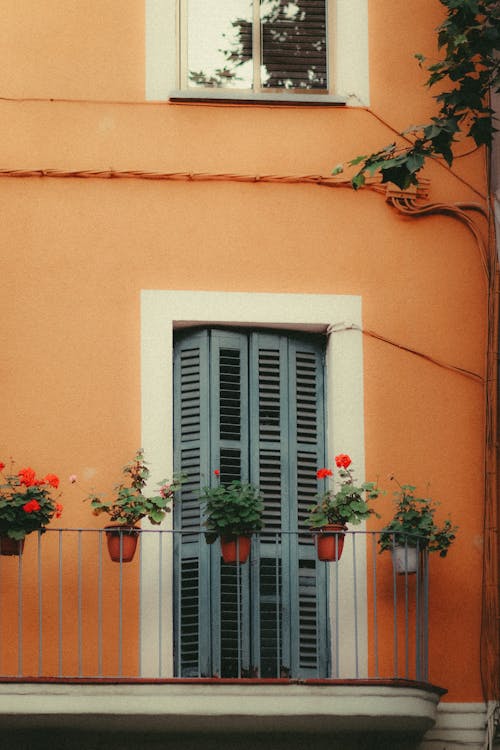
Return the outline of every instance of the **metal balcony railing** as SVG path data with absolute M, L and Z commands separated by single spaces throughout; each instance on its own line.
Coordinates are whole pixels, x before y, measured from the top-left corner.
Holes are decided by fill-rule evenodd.
M 48 529 L 45 534 L 28 536 L 22 555 L 0 556 L 0 680 L 62 679 L 100 681 L 111 679 L 231 678 L 372 680 L 401 679 L 426 682 L 428 678 L 428 562 L 426 552 L 412 546 L 415 540 L 406 539 L 401 555 L 405 563 L 417 553 L 416 572 L 398 572 L 389 551 L 379 555 L 380 532 L 348 530 L 340 560 L 333 562 L 318 561 L 315 539 L 309 532 L 265 532 L 253 536 L 248 562 L 224 563 L 219 541 L 208 546 L 202 531 L 142 530 L 133 562 L 123 561 L 125 536 L 118 538 L 118 563 L 110 560 L 103 529 Z M 334 556 L 339 556 L 340 537 L 333 537 Z

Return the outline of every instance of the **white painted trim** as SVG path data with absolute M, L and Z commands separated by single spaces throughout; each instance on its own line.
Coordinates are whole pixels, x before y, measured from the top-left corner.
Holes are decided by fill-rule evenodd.
M 244 684 L 231 685 L 214 682 L 208 684 L 195 683 L 151 684 L 136 685 L 0 684 L 0 728 L 66 727 L 76 730 L 114 731 L 143 730 L 170 732 L 196 732 L 206 734 L 223 731 L 254 732 L 296 731 L 330 733 L 334 736 L 341 731 L 363 731 L 367 733 L 388 731 L 423 732 L 434 724 L 438 696 L 431 691 L 399 686 L 364 685 Z M 13 732 L 11 741 L 14 748 L 16 736 Z
M 329 0 L 329 10 L 330 16 L 329 27 L 334 35 L 333 48 L 333 73 L 334 82 L 332 94 L 347 98 L 349 104 L 367 106 L 369 102 L 368 12 L 368 0 Z M 146 80 L 145 84 L 146 100 L 153 101 L 167 101 L 170 93 L 180 87 L 180 78 L 178 70 L 179 38 L 178 0 L 145 0 L 145 8 Z
M 266 325 L 278 328 L 327 331 L 351 323 L 361 328 L 361 298 L 357 296 L 171 291 L 144 290 L 141 295 L 142 446 L 151 467 L 151 486 L 172 474 L 173 462 L 173 367 L 172 334 L 174 327 L 196 322 L 203 324 Z M 362 336 L 360 329 L 334 332 L 330 337 L 327 355 L 327 395 L 329 456 L 342 452 L 351 455 L 358 480 L 364 480 L 364 430 L 362 352 Z M 163 577 L 164 591 L 161 600 L 158 594 L 157 581 L 161 567 L 153 536 L 143 535 L 142 551 L 141 665 L 144 676 L 167 676 L 173 674 L 172 647 L 173 628 L 171 584 Z M 354 644 L 352 597 L 341 612 L 340 632 L 353 648 L 343 646 L 340 676 L 361 677 L 367 675 L 367 612 L 365 560 L 365 536 L 360 534 L 357 538 L 356 569 L 352 564 L 352 551 L 347 543 L 339 569 L 343 589 L 352 593 L 352 583 L 356 571 L 358 628 L 357 637 L 357 653 Z M 171 570 L 171 551 L 165 543 L 162 552 L 167 570 Z M 162 649 L 160 654 L 157 647 L 159 629 L 162 634 Z
M 178 86 L 177 65 L 178 65 L 177 56 L 178 43 L 177 38 L 176 5 L 175 0 L 145 0 L 145 99 L 151 101 L 158 101 L 167 100 L 170 91 Z
M 336 34 L 334 48 L 334 63 L 335 93 L 347 97 L 350 105 L 369 106 L 369 62 L 368 19 L 368 0 L 336 0 Z
M 481 750 L 485 747 L 487 714 L 485 703 L 451 703 L 441 702 L 438 707 L 435 726 L 427 732 L 418 750 L 440 750 L 444 747 L 448 750 L 460 749 Z

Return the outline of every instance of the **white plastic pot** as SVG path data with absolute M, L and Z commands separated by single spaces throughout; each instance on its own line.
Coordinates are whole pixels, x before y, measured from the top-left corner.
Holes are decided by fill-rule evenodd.
M 418 557 L 417 547 L 395 545 L 392 551 L 393 562 L 395 569 L 398 574 L 412 574 L 417 573 Z

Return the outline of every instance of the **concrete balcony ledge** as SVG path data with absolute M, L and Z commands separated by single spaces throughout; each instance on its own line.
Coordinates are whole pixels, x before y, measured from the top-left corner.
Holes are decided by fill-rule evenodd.
M 23 682 L 14 680 L 0 684 L 0 727 L 34 729 L 66 728 L 89 730 L 165 731 L 174 733 L 191 732 L 239 732 L 243 731 L 318 732 L 392 732 L 403 731 L 422 734 L 434 726 L 440 695 L 445 691 L 431 685 L 407 681 L 331 680 L 290 681 L 286 680 L 217 680 L 106 681 L 102 682 L 79 681 Z

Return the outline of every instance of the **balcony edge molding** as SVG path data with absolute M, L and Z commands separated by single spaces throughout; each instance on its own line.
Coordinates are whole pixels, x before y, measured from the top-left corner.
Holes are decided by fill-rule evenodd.
M 339 684 L 323 680 L 273 684 L 269 681 L 161 681 L 150 683 L 65 684 L 58 682 L 21 682 L 13 681 L 0 683 L 0 726 L 12 728 L 67 728 L 80 729 L 179 732 L 230 732 L 255 731 L 258 722 L 259 731 L 304 732 L 347 732 L 351 731 L 390 732 L 404 731 L 422 735 L 435 724 L 439 699 L 443 691 L 431 685 L 402 681 L 398 684 L 377 684 L 373 681 L 355 681 Z

